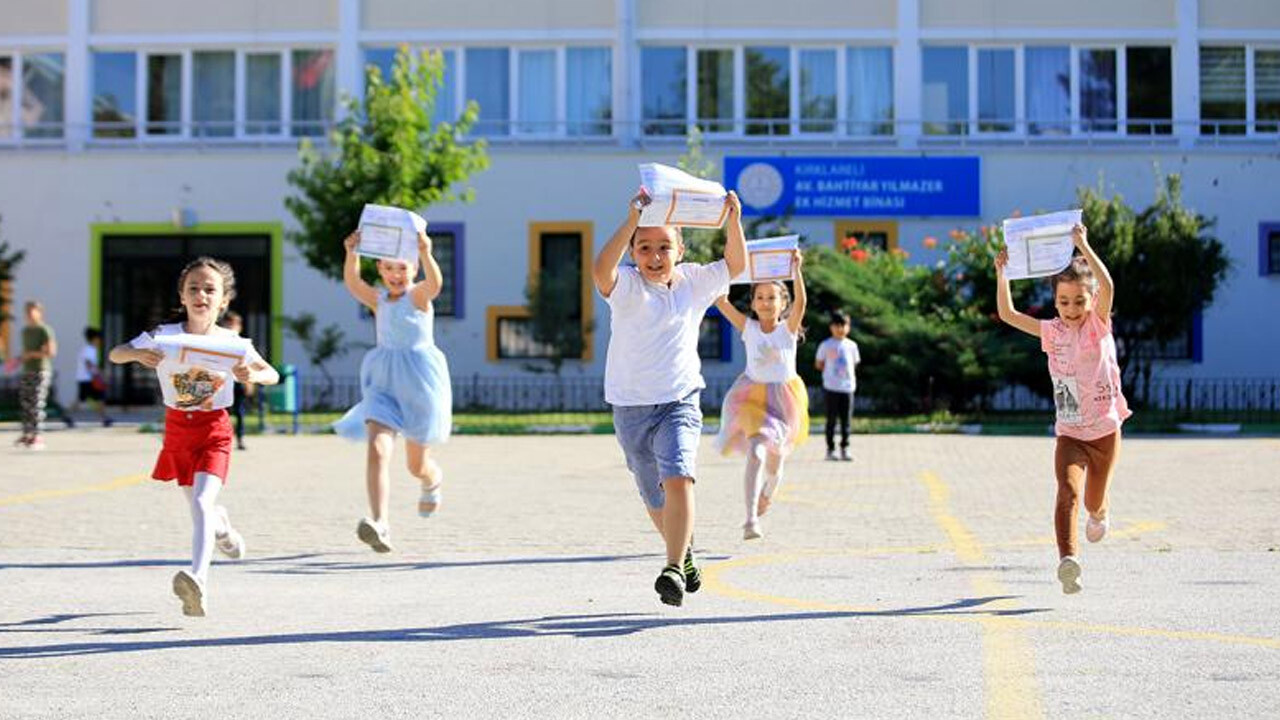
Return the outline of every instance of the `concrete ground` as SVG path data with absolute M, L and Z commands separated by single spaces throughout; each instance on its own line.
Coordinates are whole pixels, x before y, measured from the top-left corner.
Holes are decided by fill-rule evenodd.
M 397 466 L 391 520 L 397 553 L 377 556 L 355 540 L 355 523 L 365 511 L 362 448 L 330 436 L 252 436 L 249 451 L 235 454 L 224 501 L 250 549 L 244 562 L 214 561 L 208 618 L 184 618 L 169 579 L 189 562 L 190 520 L 177 488 L 147 480 L 160 438 L 123 428 L 51 432 L 43 454 L 12 450 L 12 428 L 0 438 L 0 718 L 701 717 L 1069 718 L 1276 717 L 1280 686 L 1280 439 L 1127 438 L 1111 493 L 1113 530 L 1102 544 L 1083 547 L 1084 592 L 1064 597 L 1054 574 L 1052 439 L 949 436 L 857 436 L 854 463 L 824 462 L 820 437 L 801 448 L 788 466 L 784 490 L 765 520 L 763 540 L 741 541 L 741 458 L 717 458 L 703 441 L 696 538 L 707 580 L 682 608 L 663 607 L 652 590 L 662 551 L 610 436 L 458 437 L 438 451 L 447 474 L 444 507 L 428 521 L 416 517 L 416 487 Z

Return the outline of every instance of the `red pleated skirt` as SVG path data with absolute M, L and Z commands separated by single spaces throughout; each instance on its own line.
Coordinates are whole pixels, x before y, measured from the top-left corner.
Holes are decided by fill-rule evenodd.
M 226 483 L 233 437 L 233 429 L 226 410 L 206 411 L 184 411 L 166 408 L 163 446 L 152 473 L 152 479 L 164 481 L 176 480 L 180 486 L 193 486 L 195 473 L 203 472 L 220 477 Z

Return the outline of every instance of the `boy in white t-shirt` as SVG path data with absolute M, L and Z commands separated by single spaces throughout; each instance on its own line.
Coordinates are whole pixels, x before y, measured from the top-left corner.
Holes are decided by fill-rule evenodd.
M 73 413 L 78 411 L 82 403 L 96 404 L 103 427 L 110 427 L 114 421 L 107 416 L 105 401 L 106 386 L 100 363 L 102 344 L 102 333 L 95 327 L 85 327 L 83 335 L 86 344 L 81 348 L 76 365 L 76 378 L 78 389 L 76 402 L 71 409 Z
M 728 234 L 723 259 L 706 265 L 678 264 L 685 251 L 679 227 L 639 227 L 640 211 L 650 198 L 643 189 L 630 202 L 628 216 L 594 260 L 594 284 L 611 308 L 611 334 L 606 362 L 605 399 L 613 408 L 616 435 L 654 526 L 664 538 L 667 564 L 653 585 L 665 604 L 680 606 L 686 592 L 696 592 L 702 583 L 691 552 L 697 448 L 703 426 L 699 392 L 704 386 L 697 346 L 700 324 L 709 306 L 728 289 L 730 279 L 745 270 L 747 253 L 741 222 L 741 205 L 734 193 L 727 194 Z M 629 249 L 636 266 L 618 266 Z
M 847 337 L 851 329 L 850 318 L 842 311 L 836 310 L 832 313 L 829 327 L 832 336 L 820 344 L 815 354 L 815 366 L 822 372 L 826 411 L 826 425 L 825 434 L 827 446 L 826 460 L 836 461 L 834 435 L 836 423 L 840 425 L 841 438 L 839 459 L 845 461 L 853 460 L 848 451 L 850 421 L 853 405 L 853 395 L 856 389 L 855 367 L 861 362 L 857 343 Z

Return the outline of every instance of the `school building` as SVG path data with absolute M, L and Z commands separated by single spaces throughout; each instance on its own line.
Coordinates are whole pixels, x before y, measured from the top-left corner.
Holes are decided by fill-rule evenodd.
M 1235 270 L 1212 307 L 1188 323 L 1186 342 L 1171 344 L 1161 372 L 1167 377 L 1256 378 L 1280 374 L 1280 1 L 1260 0 L 743 0 L 0 0 L 0 237 L 27 253 L 11 292 L 16 303 L 41 298 L 64 348 L 57 362 L 62 398 L 71 393 L 75 351 L 83 325 L 102 326 L 109 344 L 128 339 L 176 304 L 176 270 L 192 255 L 211 253 L 234 263 L 242 296 L 234 304 L 267 357 L 307 368 L 305 356 L 275 318 L 307 312 L 342 326 L 351 340 L 372 341 L 372 326 L 339 284 L 320 277 L 282 238 L 293 221 L 283 204 L 300 137 L 324 138 L 344 95 L 360 95 L 366 62 L 387 68 L 398 45 L 442 50 L 448 67 L 437 113 L 448 118 L 476 99 L 492 167 L 474 177 L 475 202 L 426 209 L 446 277 L 435 331 L 456 376 L 516 376 L 542 351 L 527 334 L 524 288 L 530 276 L 546 265 L 581 269 L 581 319 L 596 326 L 582 358 L 566 363 L 566 375 L 602 376 L 609 314 L 590 286 L 589 261 L 622 218 L 642 161 L 675 163 L 691 126 L 700 127 L 727 186 L 738 189 L 749 214 L 789 209 L 811 244 L 834 243 L 850 235 L 910 251 L 913 262 L 936 263 L 943 250 L 923 248 L 921 239 L 1027 212 L 1069 207 L 1078 186 L 1102 183 L 1141 208 L 1155 196 L 1156 172 L 1183 174 L 1186 204 L 1218 221 L 1213 230 L 1229 249 Z M 708 320 L 703 345 L 708 376 L 734 375 L 743 363 L 741 348 L 720 322 Z M 128 373 L 113 376 L 113 392 L 129 394 L 140 380 Z M 331 369 L 354 376 L 358 350 Z

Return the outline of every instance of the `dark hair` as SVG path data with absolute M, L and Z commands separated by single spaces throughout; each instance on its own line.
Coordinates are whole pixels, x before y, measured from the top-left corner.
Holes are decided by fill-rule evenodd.
M 669 228 L 671 230 L 676 242 L 682 245 L 684 244 L 682 228 L 681 226 L 666 225 L 657 227 Z M 633 232 L 628 242 L 628 246 L 629 248 L 634 246 L 639 230 L 643 228 L 638 226 Z
M 189 273 L 199 268 L 207 268 L 218 274 L 222 281 L 222 286 L 225 298 L 229 302 L 236 297 L 236 283 L 233 269 L 227 262 L 206 256 L 201 256 L 188 263 L 180 273 L 177 285 L 180 298 L 182 296 L 184 283 Z M 185 317 L 185 307 L 180 304 L 177 313 L 177 317 Z
M 223 315 L 219 324 L 224 327 L 228 327 L 238 322 L 243 326 L 243 319 L 240 314 L 233 310 L 227 310 Z
M 850 324 L 850 318 L 844 311 L 836 309 L 832 311 L 830 315 L 829 325 L 843 325 Z
M 101 331 L 93 327 L 85 327 L 83 333 L 84 340 L 87 342 L 91 342 L 102 337 Z
M 1055 296 L 1060 283 L 1067 282 L 1081 284 L 1089 294 L 1097 293 L 1098 285 L 1098 279 L 1094 274 L 1086 258 L 1078 255 L 1074 257 L 1068 267 L 1051 278 L 1052 291 Z

